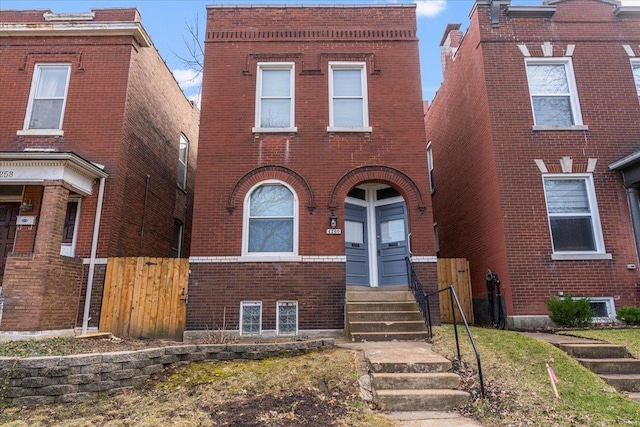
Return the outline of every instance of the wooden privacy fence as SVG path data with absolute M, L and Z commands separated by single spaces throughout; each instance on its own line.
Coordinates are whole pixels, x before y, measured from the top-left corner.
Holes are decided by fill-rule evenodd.
M 467 320 L 470 324 L 474 323 L 472 296 L 469 265 L 468 261 L 463 258 L 438 258 L 437 265 L 438 289 L 442 289 L 452 285 L 460 301 L 461 306 Z M 447 323 L 451 323 L 453 319 L 452 315 L 451 298 L 449 292 L 443 292 L 439 294 L 440 298 L 440 307 L 441 321 Z M 459 323 L 461 319 L 456 307 L 456 319 Z
M 140 258 L 108 258 L 99 328 L 100 332 L 110 332 L 119 337 L 143 338 L 161 338 L 181 340 L 185 325 L 186 307 L 186 298 L 189 264 L 187 259 L 138 257 Z

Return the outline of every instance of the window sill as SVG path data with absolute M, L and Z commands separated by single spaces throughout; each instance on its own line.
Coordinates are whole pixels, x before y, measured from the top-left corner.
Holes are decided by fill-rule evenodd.
M 256 127 L 252 128 L 252 133 L 297 133 L 297 127 L 277 128 L 263 128 Z
M 555 261 L 570 260 L 611 260 L 613 256 L 609 253 L 555 253 L 551 255 L 551 259 Z
M 238 257 L 238 262 L 302 262 L 302 256 L 296 255 L 288 254 L 286 255 L 245 255 Z
M 586 125 L 582 125 L 560 126 L 536 125 L 532 126 L 532 131 L 586 131 L 590 128 Z
M 327 127 L 327 132 L 343 132 L 364 133 L 368 133 L 372 132 L 372 127 L 358 127 L 354 128 L 340 127 L 334 127 L 331 126 Z
M 64 134 L 63 130 L 45 129 L 28 129 L 24 130 L 18 130 L 16 135 L 21 136 L 63 136 Z

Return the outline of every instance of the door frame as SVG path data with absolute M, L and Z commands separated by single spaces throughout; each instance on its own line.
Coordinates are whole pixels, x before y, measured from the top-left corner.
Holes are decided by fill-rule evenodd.
M 350 197 L 346 197 L 344 203 L 360 206 L 366 208 L 367 229 L 369 266 L 369 287 L 379 287 L 377 247 L 378 243 L 377 234 L 377 228 L 376 207 L 388 205 L 401 202 L 407 204 L 402 196 L 392 197 L 380 200 L 376 200 L 376 191 L 382 189 L 391 187 L 381 183 L 372 183 L 368 184 L 361 184 L 354 187 L 365 190 L 365 200 Z M 409 244 L 410 233 L 409 229 L 408 210 L 405 219 L 407 240 Z M 408 250 L 410 253 L 410 246 Z

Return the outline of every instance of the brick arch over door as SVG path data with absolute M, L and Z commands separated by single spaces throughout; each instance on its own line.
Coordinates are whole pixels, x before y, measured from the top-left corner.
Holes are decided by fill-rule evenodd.
M 409 206 L 416 206 L 420 212 L 424 212 L 426 209 L 422 193 L 414 181 L 406 174 L 398 169 L 387 166 L 379 165 L 371 165 L 354 169 L 342 176 L 335 184 L 331 192 L 329 202 L 329 209 L 334 210 L 338 208 L 338 200 L 341 204 L 347 195 L 348 191 L 357 185 L 367 182 L 375 182 L 387 184 L 395 187 L 400 190 Z
M 282 166 L 274 165 L 268 165 L 256 168 L 248 172 L 244 175 L 236 182 L 229 195 L 227 206 L 227 210 L 231 213 L 235 210 L 238 204 L 238 198 L 240 197 L 242 203 L 247 192 L 255 185 L 263 181 L 270 180 L 278 180 L 286 183 L 292 186 L 300 198 L 301 206 L 304 202 L 310 213 L 315 209 L 315 203 L 312 190 L 305 178 L 293 170 Z

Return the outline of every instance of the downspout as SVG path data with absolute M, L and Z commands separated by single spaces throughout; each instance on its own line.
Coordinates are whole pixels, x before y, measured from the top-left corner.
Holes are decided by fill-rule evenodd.
M 104 190 L 106 177 L 100 178 L 100 183 L 95 217 L 91 250 L 87 283 L 87 287 L 85 301 L 81 334 L 86 335 L 88 326 L 90 305 L 95 264 L 99 234 L 100 222 L 103 202 L 104 194 Z

